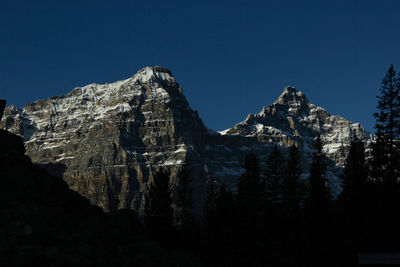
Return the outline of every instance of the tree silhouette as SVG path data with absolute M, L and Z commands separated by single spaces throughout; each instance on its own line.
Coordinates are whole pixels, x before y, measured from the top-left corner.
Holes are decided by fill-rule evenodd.
M 345 167 L 342 176 L 343 182 L 342 186 L 343 188 L 342 192 L 340 196 L 340 200 L 345 203 L 346 206 L 351 205 L 359 206 L 365 197 L 366 192 L 367 188 L 368 178 L 368 166 L 366 160 L 365 150 L 364 143 L 355 136 L 354 135 L 350 145 L 349 153 L 346 159 Z
M 342 187 L 343 189 L 337 201 L 338 214 L 340 218 L 337 225 L 339 229 L 342 228 L 338 235 L 342 237 L 341 247 L 354 251 L 361 246 L 363 233 L 371 231 L 365 226 L 367 222 L 371 222 L 374 216 L 374 212 L 371 206 L 367 205 L 371 196 L 367 194 L 369 189 L 368 182 L 368 166 L 366 161 L 366 157 L 364 143 L 354 135 L 351 142 L 348 156 L 347 156 L 344 170 L 341 178 L 343 179 Z M 370 219 L 368 219 L 366 215 L 367 213 Z
M 326 169 L 327 167 L 326 158 L 322 151 L 322 142 L 320 136 L 318 135 L 315 141 L 315 152 L 313 155 L 313 160 L 312 165 L 310 171 L 310 176 L 309 181 L 310 185 L 309 200 L 309 207 L 313 217 L 318 217 L 321 215 L 326 213 L 330 206 L 331 197 L 330 196 L 330 192 L 325 175 Z
M 381 179 L 388 189 L 393 188 L 397 181 L 399 163 L 399 147 L 398 142 L 400 135 L 400 107 L 399 84 L 393 65 L 391 65 L 382 81 L 382 83 L 379 96 L 377 96 L 378 100 L 377 112 L 373 114 L 377 121 L 375 125 L 376 131 L 376 141 L 373 147 L 373 156 L 372 173 L 375 179 Z
M 191 227 L 194 222 L 194 218 L 192 214 L 193 203 L 192 188 L 191 184 L 192 180 L 188 164 L 186 161 L 183 166 L 178 175 L 177 198 L 176 204 L 177 204 L 178 213 L 177 224 L 179 228 L 185 230 Z
M 306 188 L 304 182 L 300 179 L 301 173 L 302 175 L 301 160 L 297 147 L 294 143 L 291 148 L 289 153 L 289 157 L 285 169 L 285 175 L 283 176 L 282 187 L 282 207 L 284 212 L 286 216 L 294 218 L 299 215 L 301 206 L 303 206 L 304 199 L 306 195 Z
M 225 234 L 224 238 L 226 239 L 231 234 L 229 225 L 232 224 L 233 219 L 234 207 L 234 198 L 232 192 L 226 188 L 225 184 L 222 184 L 217 193 L 216 206 L 216 219 L 218 226 L 218 231 L 221 232 L 225 232 Z
M 246 214 L 247 219 L 251 220 L 260 215 L 260 212 L 262 212 L 262 202 L 264 194 L 264 183 L 260 175 L 260 170 L 259 163 L 257 158 L 254 154 L 246 155 L 245 162 L 245 170 L 243 174 L 239 177 L 238 188 L 238 193 L 237 198 L 238 202 L 239 210 Z
M 310 172 L 309 184 L 310 184 L 308 203 L 307 209 L 308 219 L 309 245 L 309 256 L 309 266 L 317 266 L 328 257 L 329 249 L 328 250 L 329 236 L 329 220 L 331 201 L 329 189 L 325 175 L 327 165 L 325 156 L 322 151 L 322 142 L 320 136 L 318 135 L 315 141 L 315 152 L 313 155 L 313 160 Z
M 202 219 L 204 230 L 207 236 L 209 233 L 212 237 L 215 232 L 216 211 L 217 195 L 217 188 L 216 183 L 213 179 L 208 179 L 207 183 L 207 187 L 206 194 L 203 204 L 203 217 Z
M 371 171 L 375 184 L 373 190 L 375 202 L 371 203 L 374 211 L 372 219 L 376 221 L 372 232 L 375 234 L 374 241 L 378 244 L 382 244 L 380 249 L 400 249 L 397 241 L 400 237 L 400 233 L 397 229 L 400 222 L 400 198 L 399 187 L 400 155 L 399 151 L 400 147 L 399 143 L 400 137 L 400 77 L 396 77 L 396 72 L 391 64 L 383 80 L 378 98 L 377 112 L 374 114 L 376 121 L 375 125 L 376 131 L 376 139 L 372 149 L 372 162 Z
M 148 191 L 148 195 L 145 204 L 145 222 L 147 227 L 152 234 L 155 239 L 163 242 L 167 241 L 167 240 L 171 233 L 173 228 L 172 187 L 169 181 L 169 176 L 164 170 L 160 170 L 155 173 L 154 180 L 150 185 Z
M 267 164 L 265 172 L 267 197 L 270 202 L 272 203 L 273 207 L 277 209 L 280 204 L 280 200 L 282 196 L 281 189 L 284 172 L 284 161 L 283 156 L 277 145 L 275 145 L 272 150 L 268 158 Z

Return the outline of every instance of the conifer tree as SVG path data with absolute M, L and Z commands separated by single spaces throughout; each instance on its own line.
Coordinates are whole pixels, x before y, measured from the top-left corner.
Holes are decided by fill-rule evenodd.
M 244 231 L 237 233 L 236 223 L 234 215 L 235 210 L 234 203 L 234 198 L 232 192 L 226 188 L 225 184 L 223 184 L 214 192 L 215 186 L 211 185 L 209 189 L 209 198 L 207 203 L 212 205 L 205 206 L 207 213 L 205 217 L 205 228 L 206 246 L 209 251 L 210 257 L 217 261 L 212 263 L 218 266 L 223 265 L 222 263 L 218 263 L 218 259 L 226 257 L 226 255 L 231 255 L 232 251 L 232 247 L 236 247 L 234 240 L 238 237 L 236 236 Z
M 399 163 L 399 147 L 398 142 L 400 135 L 400 109 L 399 82 L 392 64 L 384 77 L 378 98 L 378 110 L 374 115 L 376 122 L 375 126 L 376 130 L 376 141 L 373 147 L 373 152 L 372 173 L 375 179 L 381 180 L 388 188 L 392 188 L 396 181 L 398 175 Z
M 213 225 L 215 221 L 216 214 L 217 192 L 216 183 L 213 179 L 208 179 L 207 184 L 206 195 L 203 204 L 203 219 L 202 219 L 204 227 L 206 232 L 210 232 L 213 227 Z
M 149 186 L 147 198 L 145 204 L 145 222 L 147 227 L 156 239 L 163 241 L 167 239 L 173 228 L 172 187 L 169 181 L 169 176 L 164 170 L 160 170 L 155 173 L 154 180 Z
M 371 172 L 375 182 L 379 182 L 373 187 L 376 200 L 374 204 L 376 212 L 373 216 L 376 220 L 375 232 L 376 236 L 376 243 L 382 243 L 385 235 L 385 246 L 392 248 L 397 247 L 399 236 L 398 226 L 400 222 L 400 196 L 399 192 L 400 160 L 399 145 L 400 135 L 400 77 L 396 77 L 396 72 L 391 64 L 383 80 L 378 98 L 377 112 L 374 115 L 376 119 L 375 127 L 376 129 L 376 139 L 373 145 L 372 154 L 373 158 Z
M 248 251 L 250 247 L 250 243 L 255 241 L 255 239 L 260 237 L 261 230 L 263 225 L 263 215 L 265 211 L 264 203 L 265 187 L 264 181 L 261 179 L 259 162 L 255 154 L 250 154 L 245 157 L 245 172 L 239 177 L 237 199 L 235 207 L 234 230 L 235 228 L 236 239 L 234 243 L 238 244 L 242 244 L 242 249 Z
M 306 192 L 305 183 L 300 179 L 301 173 L 302 175 L 301 160 L 297 147 L 294 143 L 290 150 L 288 159 L 285 170 L 285 175 L 283 176 L 282 189 L 282 205 L 283 209 L 287 216 L 292 217 L 296 217 L 300 213 L 300 209 L 303 204 L 304 199 Z
M 192 188 L 191 184 L 192 180 L 189 167 L 186 161 L 183 166 L 178 175 L 177 199 L 178 216 L 177 221 L 178 226 L 182 229 L 189 228 L 194 222 L 194 218 L 192 214 L 193 203 Z
M 217 193 L 216 206 L 216 215 L 217 219 L 216 219 L 219 225 L 219 229 L 225 228 L 226 229 L 228 224 L 232 224 L 232 220 L 234 208 L 234 200 L 232 192 L 226 188 L 225 184 L 222 184 Z
M 330 242 L 329 234 L 330 222 L 329 218 L 331 210 L 330 201 L 331 201 L 329 189 L 325 175 L 327 165 L 326 158 L 322 151 L 322 143 L 319 133 L 315 141 L 315 150 L 313 157 L 312 165 L 310 170 L 309 185 L 309 193 L 307 209 L 307 217 L 309 221 L 307 222 L 308 232 L 310 235 L 308 239 L 310 247 L 309 248 L 310 266 L 319 266 L 323 260 L 326 260 L 330 251 L 329 246 Z
M 368 168 L 366 160 L 364 143 L 354 135 L 350 145 L 349 153 L 346 159 L 345 167 L 342 176 L 343 181 L 342 186 L 343 190 L 338 198 L 337 203 L 338 213 L 342 216 L 339 221 L 338 227 L 343 227 L 339 234 L 347 241 L 346 245 L 350 247 L 358 247 L 361 243 L 361 238 L 366 232 L 370 233 L 372 229 L 365 228 L 367 222 L 371 222 L 371 220 L 366 219 L 366 215 L 369 218 L 374 218 L 374 209 L 369 205 L 367 205 L 367 201 L 371 201 L 368 192 Z
M 367 185 L 368 179 L 368 168 L 366 160 L 365 150 L 364 143 L 355 136 L 353 136 L 348 156 L 347 155 L 345 166 L 342 177 L 343 179 L 343 189 L 341 194 L 339 198 L 345 206 L 351 205 L 351 206 L 355 205 L 358 206 L 363 201 L 366 196 Z
M 277 145 L 275 145 L 272 150 L 268 158 L 267 164 L 265 172 L 267 197 L 270 202 L 272 203 L 273 207 L 277 208 L 280 203 L 280 199 L 282 196 L 281 188 L 284 172 L 284 161 L 283 156 Z
M 322 151 L 322 141 L 319 134 L 315 141 L 315 152 L 313 156 L 313 160 L 310 172 L 310 176 L 309 181 L 310 185 L 309 200 L 309 206 L 311 214 L 313 218 L 324 217 L 328 211 L 330 204 L 331 199 L 330 196 L 330 192 L 325 175 L 327 165 L 325 156 Z
M 264 183 L 261 178 L 260 174 L 260 170 L 259 163 L 257 158 L 255 154 L 251 154 L 246 156 L 245 161 L 245 172 L 239 177 L 238 188 L 238 194 L 237 196 L 239 208 L 246 212 L 250 216 L 257 216 L 261 209 L 264 192 Z

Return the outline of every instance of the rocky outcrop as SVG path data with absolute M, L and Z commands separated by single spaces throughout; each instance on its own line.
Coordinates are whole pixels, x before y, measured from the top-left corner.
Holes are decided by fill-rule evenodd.
M 0 122 L 3 116 L 4 111 L 6 103 L 6 101 L 2 99 L 0 99 Z
M 221 134 L 228 135 L 238 135 L 255 137 L 261 142 L 277 143 L 283 146 L 289 146 L 295 143 L 302 147 L 305 152 L 309 152 L 313 151 L 312 144 L 315 137 L 320 134 L 324 145 L 323 149 L 326 155 L 338 166 L 344 167 L 345 160 L 348 147 L 353 136 L 368 142 L 372 139 L 372 135 L 368 132 L 358 123 L 353 123 L 339 116 L 330 114 L 324 109 L 311 104 L 303 92 L 297 90 L 293 87 L 287 86 L 278 99 L 271 105 L 263 108 L 261 112 L 255 115 L 249 114 L 245 121 L 238 124 L 231 128 L 221 132 Z
M 171 181 L 175 182 L 177 172 L 186 159 L 191 165 L 195 191 L 195 202 L 200 207 L 206 179 L 211 177 L 229 185 L 234 189 L 236 180 L 242 171 L 243 157 L 250 152 L 257 153 L 264 162 L 270 148 L 275 142 L 284 147 L 297 143 L 307 157 L 312 153 L 312 139 L 320 132 L 324 143 L 324 149 L 331 161 L 330 178 L 335 190 L 339 190 L 337 180 L 352 134 L 367 140 L 371 136 L 358 124 L 354 124 L 341 117 L 331 115 L 323 109 L 310 104 L 304 94 L 291 87 L 286 87 L 281 96 L 270 106 L 265 108 L 258 114 L 248 116 L 245 121 L 236 125 L 232 128 L 219 133 L 209 130 L 202 122 L 197 113 L 190 108 L 180 86 L 169 71 L 160 67 L 146 67 L 129 79 L 109 84 L 93 84 L 73 90 L 68 94 L 34 102 L 22 108 L 11 106 L 6 109 L 0 128 L 6 129 L 23 137 L 27 153 L 34 162 L 42 166 L 55 175 L 62 177 L 72 189 L 87 197 L 94 204 L 106 210 L 129 208 L 140 211 L 143 206 L 143 197 L 156 169 L 160 167 L 167 168 L 171 173 Z M 305 159 L 305 171 L 309 163 Z
M 238 135 L 257 138 L 260 143 L 276 143 L 284 147 L 290 146 L 294 144 L 298 145 L 302 153 L 304 160 L 304 169 L 307 170 L 311 162 L 314 140 L 319 133 L 323 142 L 323 151 L 330 161 L 327 175 L 334 194 L 340 192 L 340 182 L 338 178 L 345 163 L 351 140 L 354 136 L 366 142 L 368 147 L 373 136 L 368 132 L 358 123 L 353 123 L 340 116 L 330 114 L 324 109 L 315 105 L 310 103 L 304 93 L 291 86 L 287 86 L 279 97 L 274 103 L 267 107 L 263 107 L 260 113 L 254 115 L 250 113 L 245 120 L 231 128 L 220 132 L 224 135 Z
M 195 111 L 191 110 L 183 94 L 181 88 L 169 71 L 160 67 L 148 67 L 141 70 L 131 78 L 113 83 L 101 85 L 93 84 L 80 88 L 76 88 L 68 94 L 34 102 L 21 109 L 14 106 L 7 107 L 1 126 L 6 129 L 23 137 L 27 152 L 32 161 L 42 166 L 55 175 L 62 176 L 72 189 L 89 198 L 92 203 L 106 210 L 125 208 L 140 210 L 147 183 L 151 180 L 155 169 L 162 166 L 168 167 L 174 178 L 180 164 L 184 162 L 188 151 L 192 150 L 210 131 L 205 127 Z

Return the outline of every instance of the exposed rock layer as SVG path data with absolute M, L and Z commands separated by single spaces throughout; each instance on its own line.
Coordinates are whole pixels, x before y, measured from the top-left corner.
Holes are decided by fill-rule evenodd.
M 265 108 L 258 114 L 248 116 L 245 121 L 236 125 L 232 128 L 219 133 L 207 129 L 202 122 L 197 113 L 190 108 L 183 94 L 182 89 L 168 70 L 160 67 L 146 67 L 131 78 L 105 85 L 93 84 L 80 88 L 76 88 L 67 94 L 31 103 L 23 108 L 13 106 L 7 107 L 0 127 L 23 137 L 27 152 L 34 162 L 43 166 L 53 174 L 63 177 L 72 189 L 89 198 L 92 203 L 106 210 L 126 208 L 141 210 L 148 182 L 153 178 L 154 171 L 160 167 L 168 168 L 171 173 L 171 181 L 175 183 L 177 172 L 186 159 L 191 163 L 195 190 L 195 201 L 199 209 L 206 179 L 212 177 L 234 187 L 236 179 L 241 172 L 243 159 L 246 154 L 252 152 L 265 159 L 272 144 L 277 143 L 285 148 L 296 142 L 308 159 L 312 151 L 312 140 L 320 133 L 324 142 L 324 150 L 332 161 L 329 170 L 330 181 L 334 191 L 339 190 L 337 177 L 344 162 L 352 134 L 368 141 L 371 137 L 359 124 L 354 124 L 338 116 L 333 116 L 323 109 L 310 104 L 304 94 L 292 87 L 286 87 L 281 96 L 270 106 Z M 309 161 L 304 160 L 304 170 L 308 169 Z

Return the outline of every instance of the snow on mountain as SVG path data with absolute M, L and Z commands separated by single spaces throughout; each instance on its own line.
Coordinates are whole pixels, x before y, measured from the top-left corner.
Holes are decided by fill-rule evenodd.
M 360 124 L 350 122 L 339 116 L 331 115 L 325 110 L 310 103 L 304 94 L 293 87 L 287 87 L 275 102 L 257 114 L 251 114 L 242 122 L 231 128 L 218 133 L 205 127 L 195 110 L 191 109 L 179 85 L 169 70 L 161 67 L 145 67 L 131 78 L 107 84 L 92 84 L 74 89 L 67 94 L 33 102 L 20 109 L 12 105 L 6 109 L 0 128 L 6 129 L 24 138 L 26 149 L 33 162 L 39 164 L 55 175 L 62 177 L 72 189 L 89 198 L 92 203 L 108 210 L 123 208 L 131 208 L 140 212 L 143 208 L 143 200 L 148 184 L 153 178 L 154 172 L 161 167 L 167 168 L 171 174 L 171 182 L 176 183 L 176 176 L 182 164 L 189 162 L 194 180 L 194 195 L 199 211 L 207 178 L 215 179 L 226 184 L 234 190 L 238 176 L 243 172 L 243 159 L 249 153 L 256 153 L 263 165 L 273 144 L 277 143 L 284 149 L 296 143 L 304 154 L 304 171 L 307 172 L 310 164 L 313 140 L 319 132 L 324 143 L 324 150 L 331 161 L 328 174 L 333 193 L 338 193 L 340 189 L 339 177 L 353 134 L 369 143 L 372 135 L 365 131 Z
M 257 138 L 260 142 L 273 143 L 277 143 L 285 147 L 289 146 L 293 144 L 297 144 L 304 154 L 306 159 L 311 159 L 313 150 L 313 144 L 315 137 L 319 134 L 323 142 L 323 151 L 331 161 L 331 165 L 328 174 L 333 189 L 337 194 L 340 190 L 340 183 L 338 177 L 345 162 L 351 140 L 355 136 L 365 141 L 369 145 L 373 136 L 368 132 L 358 123 L 353 123 L 340 116 L 330 114 L 324 109 L 315 105 L 310 103 L 304 93 L 291 86 L 287 86 L 279 97 L 274 103 L 267 107 L 263 107 L 260 113 L 254 115 L 250 113 L 245 120 L 231 128 L 219 133 L 226 135 L 239 135 Z

